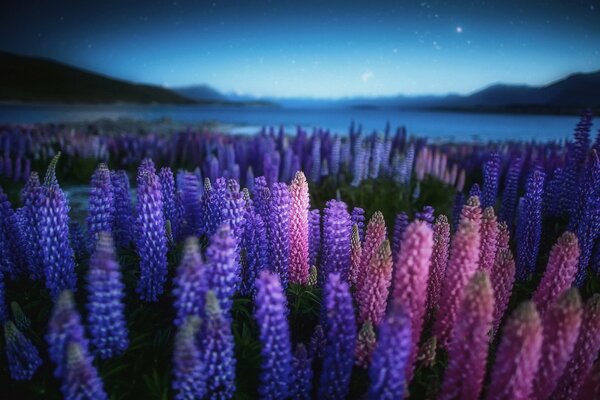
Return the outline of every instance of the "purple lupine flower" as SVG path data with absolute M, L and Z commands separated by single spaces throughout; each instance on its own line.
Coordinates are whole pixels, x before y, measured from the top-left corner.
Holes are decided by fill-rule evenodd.
M 205 194 L 202 200 L 202 217 L 204 220 L 204 224 L 203 233 L 208 236 L 212 236 L 222 224 L 224 220 L 224 211 L 227 206 L 227 181 L 223 178 L 219 178 L 215 181 L 215 185 L 211 188 L 210 185 L 205 185 Z
M 88 354 L 86 349 L 78 342 L 69 342 L 66 347 L 65 362 L 65 374 L 61 388 L 65 400 L 73 400 L 86 399 L 103 400 L 107 398 L 102 381 L 96 369 L 93 364 L 93 357 Z
M 183 217 L 183 206 L 179 194 L 175 188 L 174 176 L 170 168 L 166 167 L 161 169 L 158 176 L 160 181 L 163 200 L 163 212 L 165 219 L 170 222 L 173 239 L 177 240 L 181 237 L 181 233 Z
M 500 156 L 495 152 L 490 154 L 488 159 L 485 163 L 483 169 L 483 190 L 481 202 L 484 209 L 488 207 L 495 207 L 498 192 L 500 177 Z
M 19 244 L 19 238 L 20 236 L 18 219 L 5 193 L 0 186 L 0 260 L 3 260 L 0 264 L 0 271 L 15 280 L 21 273 L 21 262 L 26 260 L 26 254 L 21 254 L 21 250 Z
M 590 141 L 589 137 L 592 119 L 591 114 L 586 112 L 582 115 L 574 133 L 574 142 L 567 144 L 567 150 L 565 166 L 563 174 L 563 191 L 561 197 L 561 209 L 565 211 L 570 216 L 576 208 L 577 203 L 572 201 L 572 195 L 578 192 L 579 178 L 585 164 L 586 155 L 589 149 Z
M 541 349 L 543 338 L 541 321 L 534 304 L 530 302 L 524 302 L 515 310 L 505 324 L 494 364 L 491 370 L 491 380 L 487 390 L 487 400 L 525 400 L 530 398 L 533 390 L 533 380 L 537 372 L 541 355 Z
M 348 284 L 342 281 L 339 273 L 331 273 L 328 277 L 324 292 L 324 302 L 326 313 L 326 344 L 318 397 L 330 399 L 345 399 L 348 393 L 351 374 L 354 362 L 356 335 L 356 324 L 352 304 L 352 300 Z
M 234 340 L 229 319 L 219 306 L 219 301 L 215 293 L 212 290 L 207 293 L 205 311 L 206 324 L 202 333 L 199 347 L 201 352 L 202 376 L 205 376 L 206 388 L 206 392 L 205 397 L 213 399 L 227 399 L 232 398 L 235 390 L 235 373 L 236 361 L 234 353 Z
M 413 350 L 411 324 L 410 319 L 405 313 L 401 303 L 395 301 L 389 313 L 380 326 L 378 342 L 372 356 L 372 361 L 369 371 L 369 375 L 371 383 L 369 390 L 369 398 L 378 399 L 403 399 L 407 392 L 408 384 L 406 374 L 409 356 Z
M 498 224 L 496 216 L 494 212 L 494 208 L 490 206 L 484 209 L 482 216 L 480 232 L 481 234 L 481 242 L 479 262 L 479 269 L 490 272 L 492 269 L 497 251 L 498 245 Z
M 290 223 L 290 195 L 288 187 L 285 183 L 274 183 L 271 188 L 271 195 L 269 205 L 270 218 L 266 222 L 269 227 L 267 231 L 269 243 L 270 265 L 270 269 L 279 275 L 284 288 L 286 288 L 288 283 L 288 273 L 290 250 L 289 225 Z
M 545 215 L 553 216 L 557 216 L 560 212 L 559 208 L 560 206 L 560 198 L 562 193 L 563 175 L 563 171 L 561 167 L 555 167 L 552 174 L 549 178 L 544 191 L 543 210 Z M 515 203 L 516 201 L 516 193 L 515 195 Z
M 480 187 L 478 183 L 474 183 L 469 192 L 469 198 L 474 197 L 481 199 L 482 195 Z
M 22 229 L 23 235 L 26 245 L 27 264 L 30 278 L 34 280 L 40 280 L 44 277 L 41 241 L 39 237 L 38 225 L 41 219 L 41 207 L 44 201 L 44 190 L 40 184 L 38 174 L 33 172 L 26 183 L 21 194 L 21 199 L 23 206 L 23 222 Z
M 89 242 L 86 237 L 86 233 L 85 233 L 81 224 L 77 221 L 71 220 L 69 224 L 69 240 L 72 246 L 76 259 L 82 259 L 88 256 Z
M 359 207 L 354 207 L 351 212 L 351 218 L 352 224 L 356 224 L 358 228 L 358 231 L 361 243 L 364 241 L 365 225 L 365 210 Z
M 320 176 L 321 156 L 321 142 L 318 136 L 314 135 L 312 142 L 311 151 L 312 167 L 310 173 L 310 182 L 318 182 Z
M 357 337 L 356 350 L 356 365 L 363 368 L 368 368 L 371 362 L 372 354 L 377 342 L 376 341 L 376 337 L 372 322 L 368 320 L 362 324 Z
M 292 362 L 292 381 L 290 387 L 290 398 L 294 400 L 310 400 L 311 398 L 313 372 L 312 369 L 312 358 L 309 356 L 305 346 L 300 342 L 296 347 Z
M 571 357 L 576 342 L 582 319 L 582 309 L 581 300 L 577 289 L 571 288 L 563 293 L 548 309 L 543 318 L 543 340 L 540 363 L 534 383 L 533 398 L 541 400 L 549 398 L 552 393 Z
M 99 236 L 99 232 L 112 232 L 115 212 L 113 192 L 110 172 L 106 164 L 100 163 L 92 175 L 89 198 L 89 212 L 87 219 L 88 234 L 90 241 L 89 249 L 93 251 Z
M 504 182 L 504 188 L 502 196 L 502 201 L 500 213 L 500 219 L 505 222 L 506 222 L 511 232 L 513 231 L 514 223 L 515 211 L 517 203 L 517 199 L 522 166 L 523 166 L 522 157 L 517 157 L 512 159 L 509 165 Z
M 320 250 L 321 250 L 321 218 L 319 209 L 314 209 L 309 212 L 308 216 L 309 230 L 309 264 L 312 266 L 316 266 L 318 262 Z
M 140 276 L 136 290 L 144 301 L 156 302 L 163 291 L 167 273 L 165 221 L 163 211 L 162 193 L 158 176 L 140 167 L 138 175 L 136 235 L 137 251 L 140 258 Z
M 489 333 L 492 327 L 494 304 L 494 296 L 491 283 L 487 271 L 480 271 L 475 274 L 466 287 L 461 302 L 456 323 L 452 331 L 448 348 L 449 362 L 444 374 L 444 379 L 438 399 L 455 399 L 478 400 L 483 386 L 490 338 Z
M 43 269 L 46 281 L 46 286 L 52 297 L 57 296 L 62 290 L 75 288 L 76 282 L 74 253 L 69 243 L 69 207 L 63 192 L 57 185 L 45 187 L 45 194 L 40 211 L 40 219 L 38 227 L 38 236 L 41 240 Z
M 425 222 L 430 226 L 428 227 L 432 227 L 435 220 L 435 216 L 434 214 L 435 210 L 433 207 L 429 206 L 424 206 L 422 210 L 423 211 L 416 212 L 415 214 L 415 218 L 416 220 L 420 220 Z
M 428 290 L 427 309 L 431 314 L 438 307 L 441 289 L 443 282 L 448 262 L 450 238 L 450 226 L 447 217 L 443 214 L 438 216 L 433 227 L 433 243 L 428 285 L 427 286 Z
M 337 200 L 329 200 L 324 211 L 323 224 L 322 252 L 321 269 L 321 283 L 325 280 L 330 273 L 338 273 L 343 281 L 347 281 L 350 263 L 351 231 L 351 221 L 345 203 Z
M 114 246 L 112 238 L 108 232 L 100 232 L 98 238 L 93 255 L 90 260 L 90 267 L 87 278 L 88 301 L 87 306 L 88 315 L 87 316 L 88 328 L 91 338 L 91 343 L 96 354 L 102 359 L 110 358 L 120 354 L 127 348 L 129 343 L 124 311 L 123 299 L 125 295 L 119 265 L 116 259 Z
M 494 315 L 493 332 L 497 332 L 509 302 L 511 296 L 515 278 L 515 264 L 513 256 L 509 248 L 499 248 L 495 258 L 495 261 L 490 274 L 495 300 L 494 305 Z
M 197 344 L 197 339 L 200 329 L 201 321 L 199 317 L 194 315 L 188 315 L 182 322 L 176 334 L 175 339 L 173 358 L 173 380 L 172 385 L 173 389 L 176 393 L 174 398 L 180 400 L 201 399 L 206 394 L 205 382 L 203 373 L 202 354 Z
M 30 380 L 42 363 L 42 361 L 36 348 L 32 343 L 15 325 L 11 320 L 4 323 L 4 332 L 6 347 L 6 353 L 10 375 L 12 379 L 20 381 L 26 380 Z
M 315 327 L 310 339 L 309 348 L 309 355 L 314 358 L 323 358 L 327 341 L 323 328 L 319 323 Z
M 308 184 L 303 173 L 299 170 L 296 174 L 290 186 L 291 203 L 290 210 L 290 239 L 289 278 L 291 283 L 307 284 L 309 277 L 309 222 L 308 217 L 309 199 Z
M 463 193 L 461 192 L 457 192 L 454 201 L 452 213 L 452 225 L 453 231 L 457 231 L 460 219 L 461 211 L 463 207 L 465 202 L 465 198 Z
M 600 330 L 600 294 L 594 294 L 586 303 L 579 332 L 575 346 L 575 348 L 562 376 L 557 384 L 551 399 L 572 399 L 578 392 L 580 387 L 586 379 L 591 370 L 600 349 L 600 335 L 597 334 Z
M 174 305 L 177 314 L 174 323 L 178 326 L 182 324 L 188 316 L 201 316 L 204 310 L 207 288 L 207 279 L 197 238 L 190 237 L 186 240 L 183 252 L 181 263 L 177 270 L 174 285 L 173 294 L 175 298 Z
M 579 390 L 577 400 L 585 400 L 596 399 L 600 398 L 600 360 L 597 360 L 594 364 L 584 383 L 581 386 Z M 597 147 L 600 149 L 600 140 Z
M 385 240 L 372 258 L 370 263 L 367 269 L 361 272 L 365 275 L 364 280 L 362 285 L 355 295 L 359 308 L 359 322 L 371 321 L 376 326 L 379 324 L 385 313 L 392 276 L 393 263 L 389 241 Z
M 242 278 L 241 293 L 247 296 L 254 297 L 255 289 L 254 283 L 260 272 L 268 267 L 269 258 L 268 251 L 268 245 L 265 226 L 261 216 L 255 211 L 253 206 L 249 206 L 246 211 L 245 218 L 244 232 L 242 240 Z
M 134 224 L 133 210 L 130 193 L 130 186 L 129 179 L 126 172 L 121 170 L 111 172 L 111 182 L 113 190 L 113 197 L 115 210 L 113 230 L 115 242 L 118 246 L 127 247 L 132 243 L 134 232 Z
M 387 238 L 387 230 L 382 212 L 377 211 L 372 216 L 369 222 L 365 236 L 365 240 L 362 246 L 360 267 L 357 275 L 356 288 L 357 292 L 360 292 L 365 280 L 366 275 L 365 272 L 371 263 L 371 259 L 375 256 L 381 245 Z
M 80 344 L 87 352 L 88 344 L 84 331 L 80 316 L 75 307 L 72 294 L 69 290 L 64 290 L 56 299 L 52 311 L 48 325 L 48 330 L 45 337 L 48 347 L 49 357 L 56 364 L 55 377 L 64 377 L 66 363 L 65 356 L 67 344 L 71 342 Z
M 208 278 L 208 289 L 214 292 L 218 299 L 220 312 L 225 316 L 229 317 L 233 301 L 233 296 L 236 290 L 235 283 L 236 282 L 235 251 L 236 244 L 229 223 L 224 223 L 210 239 L 210 243 L 206 253 L 208 263 L 206 271 Z
M 291 371 L 292 355 L 289 326 L 287 320 L 287 302 L 278 275 L 268 271 L 262 271 L 256 281 L 257 290 L 255 300 L 255 309 L 254 313 L 259 327 L 259 335 L 262 346 L 261 352 L 262 360 L 259 389 L 260 398 L 267 399 L 278 399 L 285 398 L 289 395 Z
M 200 184 L 195 175 L 189 172 L 185 172 L 183 175 L 183 182 L 181 198 L 184 213 L 184 217 L 186 224 L 185 235 L 199 235 L 203 232 L 202 225 L 202 218 L 206 218 L 208 216 L 204 215 L 203 216 L 200 195 Z M 206 188 L 203 201 L 208 201 L 210 195 L 209 192 L 213 189 Z
M 410 222 L 408 216 L 405 211 L 397 214 L 395 220 L 392 241 L 392 254 L 394 261 L 396 260 L 400 251 L 403 235 L 403 234 Z
M 516 252 L 516 269 L 517 279 L 521 281 L 527 280 L 535 271 L 542 230 L 542 199 L 545 174 L 541 169 L 537 168 L 531 173 L 527 183 L 525 195 L 521 201 L 521 206 L 518 217 L 516 236 L 517 251 Z
M 236 243 L 235 252 L 235 286 L 236 290 L 239 289 L 242 275 L 242 270 L 240 262 L 240 253 L 244 231 L 244 223 L 245 225 L 244 215 L 246 211 L 246 202 L 243 194 L 239 189 L 239 184 L 234 180 L 230 180 L 228 185 L 229 187 L 226 194 L 226 200 L 222 215 L 224 220 L 228 222 L 232 230 L 232 233 Z

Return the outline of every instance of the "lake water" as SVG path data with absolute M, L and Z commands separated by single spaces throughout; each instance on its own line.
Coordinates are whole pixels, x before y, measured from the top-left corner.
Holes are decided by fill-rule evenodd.
M 383 130 L 388 120 L 393 127 L 402 125 L 407 127 L 409 133 L 434 139 L 453 140 L 500 140 L 513 139 L 545 141 L 570 137 L 578 120 L 576 116 L 518 115 L 446 112 L 386 109 L 308 108 L 303 109 L 267 107 L 184 106 L 143 105 L 0 105 L 0 123 L 71 122 L 96 120 L 102 118 L 116 119 L 121 118 L 137 119 L 151 121 L 167 117 L 174 122 L 191 125 L 208 121 L 222 123 L 234 132 L 253 133 L 261 126 L 270 125 L 283 125 L 291 130 L 297 125 L 308 127 L 320 127 L 341 133 L 346 133 L 352 120 L 363 125 L 363 131 Z

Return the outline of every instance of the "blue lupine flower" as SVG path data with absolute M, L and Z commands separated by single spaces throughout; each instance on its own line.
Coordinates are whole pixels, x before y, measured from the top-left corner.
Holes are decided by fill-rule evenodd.
M 88 273 L 87 282 L 88 299 L 87 308 L 88 313 L 87 317 L 88 327 L 95 353 L 102 359 L 106 359 L 122 353 L 128 346 L 128 337 L 124 312 L 123 299 L 125 295 L 119 265 L 116 260 L 113 240 L 108 232 L 100 232 L 98 238 L 95 251 L 90 260 L 90 268 Z
M 483 191 L 481 201 L 482 207 L 483 209 L 495 206 L 498 193 L 500 178 L 500 157 L 496 152 L 490 154 L 489 158 L 485 163 L 483 169 Z
M 175 240 L 179 240 L 181 233 L 181 227 L 183 216 L 183 206 L 179 194 L 175 188 L 174 176 L 170 168 L 166 167 L 160 170 L 159 175 L 163 200 L 163 212 L 165 219 L 170 222 L 172 235 Z
M 115 243 L 119 246 L 126 247 L 130 245 L 133 240 L 135 230 L 133 228 L 135 224 L 133 214 L 133 210 L 130 193 L 130 184 L 126 171 L 120 170 L 111 172 L 111 182 L 113 190 L 113 196 L 115 211 L 113 229 Z
M 456 231 L 457 230 L 460 219 L 461 212 L 463 207 L 465 203 L 465 197 L 463 193 L 461 192 L 457 192 L 454 201 L 452 212 L 452 226 L 454 231 Z
M 89 199 L 89 213 L 87 218 L 88 234 L 90 241 L 89 249 L 93 251 L 100 232 L 112 232 L 114 221 L 115 209 L 114 204 L 113 191 L 110 172 L 106 164 L 100 163 L 92 175 Z
M 356 324 L 350 291 L 347 283 L 342 281 L 339 273 L 332 273 L 328 277 L 324 292 L 324 303 L 326 311 L 326 345 L 319 390 L 319 398 L 328 399 L 343 399 L 347 397 L 354 359 L 356 340 Z
M 517 157 L 511 161 L 505 178 L 504 188 L 500 213 L 500 219 L 508 225 L 510 231 L 512 232 L 514 227 L 515 212 L 517 204 L 519 184 L 523 163 L 521 157 Z
M 197 344 L 197 339 L 200 329 L 201 321 L 199 317 L 190 315 L 185 318 L 179 328 L 175 337 L 173 360 L 173 373 L 174 377 L 172 385 L 175 392 L 175 399 L 180 400 L 191 400 L 200 399 L 204 397 L 206 391 L 205 382 L 205 377 L 203 373 L 202 354 Z
M 289 239 L 290 207 L 290 196 L 289 189 L 285 183 L 274 183 L 271 189 L 270 208 L 270 213 L 269 218 L 266 222 L 269 227 L 267 231 L 269 246 L 270 263 L 269 268 L 280 276 L 281 282 L 285 289 L 288 283 L 288 272 L 290 248 Z
M 0 186 L 0 271 L 14 280 L 21 272 L 21 262 L 26 260 L 26 254 L 21 254 L 20 242 L 19 221 L 5 193 Z
M 185 235 L 199 235 L 203 233 L 202 222 L 203 214 L 201 208 L 200 183 L 194 174 L 185 171 L 183 174 L 182 198 L 182 202 L 184 213 L 184 217 L 186 224 Z M 210 189 L 205 192 L 204 196 L 206 197 Z
M 89 244 L 82 226 L 78 221 L 71 220 L 69 224 L 69 240 L 73 249 L 75 257 L 78 259 L 82 259 L 88 256 Z
M 347 211 L 347 207 L 345 203 L 337 200 L 329 200 L 324 211 L 323 226 L 321 273 L 321 283 L 325 280 L 330 273 L 339 273 L 343 281 L 347 281 L 348 273 L 350 262 L 351 234 L 351 223 L 350 216 Z
M 289 326 L 287 319 L 287 301 L 277 274 L 267 271 L 262 271 L 256 281 L 257 291 L 255 301 L 255 317 L 258 323 L 260 340 L 262 344 L 262 364 L 260 377 L 259 392 L 260 397 L 264 399 L 280 399 L 288 397 L 291 374 L 292 355 Z
M 415 213 L 415 218 L 416 220 L 420 220 L 425 222 L 430 226 L 428 227 L 433 227 L 433 223 L 435 222 L 435 210 L 433 207 L 429 206 L 424 206 L 422 210 Z
M 351 219 L 352 225 L 356 224 L 358 228 L 359 236 L 362 243 L 364 241 L 365 225 L 365 210 L 359 207 L 354 207 L 352 210 L 351 215 Z
M 220 308 L 225 316 L 229 317 L 235 291 L 236 274 L 235 265 L 235 248 L 236 244 L 228 223 L 224 223 L 210 239 L 210 243 L 206 253 L 208 264 L 206 272 L 208 277 L 208 288 L 215 293 L 219 301 Z
M 183 252 L 181 263 L 177 270 L 174 285 L 173 294 L 175 298 L 174 305 L 177 313 L 175 321 L 175 325 L 181 325 L 188 316 L 199 316 L 203 315 L 208 284 L 205 270 L 197 239 L 191 237 L 186 240 Z
M 242 272 L 242 277 L 241 293 L 247 296 L 254 297 L 255 289 L 255 282 L 260 272 L 268 267 L 269 258 L 268 251 L 268 246 L 265 225 L 261 217 L 254 209 L 251 205 L 246 211 L 245 218 L 244 233 L 242 241 L 242 263 L 243 267 Z
M 65 374 L 61 388 L 65 400 L 77 400 L 86 399 L 103 400 L 108 398 L 104 390 L 102 381 L 99 376 L 97 371 L 93 364 L 93 358 L 88 354 L 87 349 L 78 342 L 74 341 L 67 344 L 65 358 Z
M 142 300 L 155 302 L 163 291 L 167 273 L 165 221 L 163 211 L 162 193 L 157 175 L 141 167 L 138 174 L 137 217 L 136 225 L 137 237 L 137 250 L 140 257 L 140 278 L 138 282 L 137 290 Z
M 231 329 L 230 320 L 220 308 L 218 299 L 214 292 L 210 291 L 207 293 L 205 313 L 206 322 L 203 331 L 201 341 L 200 350 L 202 354 L 202 362 L 203 370 L 201 375 L 205 377 L 206 385 L 206 397 L 212 399 L 228 399 L 233 396 L 235 389 L 235 371 L 236 361 L 234 351 L 234 338 Z
M 311 397 L 313 373 L 312 368 L 312 358 L 309 356 L 305 346 L 301 343 L 296 346 L 296 350 L 292 362 L 291 371 L 292 369 L 292 380 L 290 388 L 290 398 L 294 400 L 310 400 Z
M 27 264 L 30 278 L 34 280 L 38 280 L 42 279 L 44 275 L 43 266 L 41 240 L 39 236 L 38 226 L 41 219 L 41 208 L 44 201 L 44 190 L 40 184 L 38 174 L 32 171 L 25 185 L 21 194 L 21 199 L 23 206 L 23 218 L 22 233 L 25 241 Z
M 24 380 L 30 380 L 42 363 L 38 351 L 29 339 L 21 332 L 18 329 L 12 321 L 9 321 L 4 324 L 4 331 L 6 347 L 6 352 L 10 374 L 12 379 L 21 381 Z
M 394 261 L 400 252 L 401 245 L 402 241 L 402 237 L 405 230 L 409 224 L 409 218 L 406 212 L 401 212 L 396 216 L 395 220 L 393 233 L 392 246 L 392 254 Z

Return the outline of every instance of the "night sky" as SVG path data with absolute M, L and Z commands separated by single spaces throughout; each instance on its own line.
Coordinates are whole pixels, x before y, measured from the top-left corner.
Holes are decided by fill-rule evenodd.
M 467 93 L 496 82 L 542 84 L 570 73 L 600 69 L 600 1 L 374 1 L 355 2 L 349 1 L 168 1 L 12 1 L 0 5 L 0 49 L 24 54 L 48 57 L 113 76 L 134 81 L 173 86 L 206 83 L 221 91 L 267 96 L 300 96 L 331 97 L 368 95 Z

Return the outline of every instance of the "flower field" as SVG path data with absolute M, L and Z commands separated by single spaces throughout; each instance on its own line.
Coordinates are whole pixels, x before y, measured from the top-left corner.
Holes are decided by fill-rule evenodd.
M 255 135 L 230 135 L 207 129 L 180 129 L 169 133 L 106 131 L 93 125 L 74 127 L 49 124 L 0 126 L 0 318 L 5 336 L 0 347 L 0 382 L 5 398 L 126 399 L 347 399 L 600 399 L 600 133 L 594 133 L 591 113 L 584 113 L 568 141 L 542 142 L 434 143 L 388 126 L 380 133 L 366 133 L 353 123 L 347 133 L 266 128 Z M 86 184 L 88 196 L 82 211 L 73 213 L 69 188 Z

